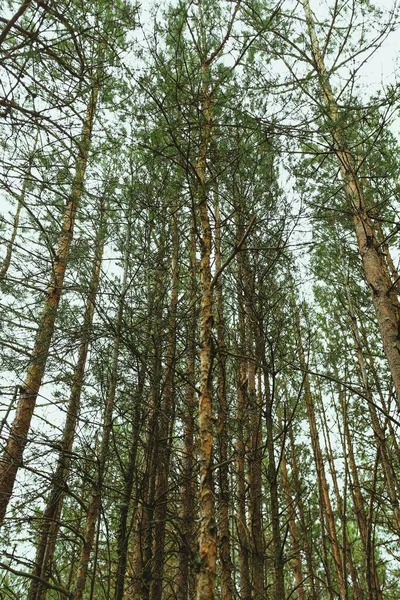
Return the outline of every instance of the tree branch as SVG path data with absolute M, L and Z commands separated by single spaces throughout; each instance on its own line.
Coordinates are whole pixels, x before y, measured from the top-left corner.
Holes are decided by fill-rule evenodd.
M 211 283 L 211 289 L 215 286 L 219 277 L 232 261 L 237 254 L 241 249 L 243 245 L 250 233 L 254 225 L 256 218 L 255 214 L 251 220 L 249 225 L 246 230 L 243 236 L 239 242 L 234 248 L 233 252 L 231 254 L 214 276 Z

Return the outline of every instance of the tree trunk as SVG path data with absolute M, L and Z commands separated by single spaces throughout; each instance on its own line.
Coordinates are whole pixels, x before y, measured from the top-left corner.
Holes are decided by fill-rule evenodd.
M 352 214 L 358 247 L 361 258 L 366 279 L 370 289 L 384 349 L 399 401 L 400 401 L 400 306 L 395 283 L 392 279 L 388 263 L 388 248 L 385 256 L 379 241 L 373 222 L 368 214 L 368 208 L 357 173 L 356 162 L 352 155 L 343 130 L 340 125 L 339 109 L 332 90 L 320 47 L 317 38 L 312 14 L 308 0 L 302 0 L 311 43 L 314 60 L 314 66 L 317 73 L 326 111 L 326 121 L 333 139 L 333 150 L 338 160 L 341 173 Z
M 363 353 L 363 347 L 361 341 L 356 317 L 354 311 L 350 295 L 347 289 L 347 298 L 353 336 L 355 343 L 360 375 L 361 380 L 367 397 L 369 412 L 376 445 L 380 450 L 380 458 L 383 470 L 386 489 L 391 502 L 394 520 L 393 527 L 397 534 L 400 534 L 400 510 L 399 501 L 397 493 L 397 481 L 390 454 L 386 442 L 386 435 L 381 425 L 373 399 L 372 392 L 370 388 L 366 366 Z
M 234 595 L 233 572 L 233 567 L 231 553 L 231 544 L 229 524 L 229 500 L 230 496 L 229 487 L 228 444 L 229 437 L 228 426 L 228 411 L 226 381 L 226 361 L 225 328 L 222 279 L 220 277 L 216 284 L 216 315 L 218 370 L 217 375 L 218 421 L 217 431 L 219 470 L 219 509 L 218 513 L 219 519 L 218 537 L 219 553 L 221 564 L 221 597 L 225 600 L 233 600 Z M 222 264 L 221 239 L 221 223 L 218 194 L 215 188 L 215 236 L 216 272 L 220 271 Z
M 196 297 L 197 293 L 196 278 L 196 242 L 194 224 L 192 224 L 189 253 L 190 257 L 190 293 L 189 302 L 190 310 L 187 331 L 186 391 L 182 418 L 184 430 L 183 434 L 184 442 L 184 451 L 182 485 L 182 506 L 181 511 L 182 531 L 179 549 L 178 570 L 175 582 L 175 591 L 177 600 L 186 600 L 190 597 L 193 561 L 195 555 L 193 538 L 194 534 L 195 494 L 195 478 L 194 474 L 195 458 L 194 433 L 195 427 L 195 371 L 196 349 L 196 331 L 197 309 Z
M 54 330 L 56 317 L 62 291 L 65 273 L 74 230 L 74 226 L 77 209 L 83 193 L 85 173 L 90 149 L 93 125 L 99 91 L 99 82 L 94 82 L 83 126 L 76 166 L 75 176 L 64 214 L 62 229 L 60 234 L 57 253 L 53 260 L 51 279 L 35 340 L 25 380 L 21 388 L 16 414 L 0 464 L 0 525 L 3 523 L 9 501 L 11 497 L 18 469 L 22 463 L 23 452 L 25 447 L 37 398 L 44 374 Z
M 90 501 L 86 517 L 86 523 L 83 542 L 72 600 L 81 600 L 85 589 L 87 579 L 89 563 L 91 556 L 97 523 L 101 510 L 102 490 L 108 455 L 112 425 L 112 417 L 118 381 L 118 368 L 125 299 L 129 285 L 128 281 L 129 261 L 129 244 L 126 244 L 126 249 L 121 287 L 121 292 L 116 320 L 115 333 L 111 363 L 110 375 L 103 420 L 103 434 L 99 452 L 95 485 Z M 127 233 L 131 229 L 128 224 Z
M 210 225 L 206 177 L 208 148 L 211 136 L 211 97 L 208 88 L 208 65 L 202 64 L 203 85 L 202 104 L 202 135 L 196 169 L 197 181 L 196 185 L 199 204 L 200 230 L 200 247 L 201 257 L 199 270 L 200 280 L 200 384 L 199 411 L 199 440 L 200 474 L 199 500 L 200 508 L 199 561 L 196 595 L 197 600 L 213 600 L 215 591 L 216 569 L 216 538 L 215 505 L 213 475 L 213 442 L 212 373 L 214 353 L 212 340 L 213 322 L 213 296 L 211 266 L 212 234 Z
M 248 461 L 249 465 L 249 527 L 251 534 L 251 560 L 253 596 L 254 600 L 262 600 L 265 596 L 265 583 L 264 568 L 265 556 L 263 523 L 262 512 L 262 462 L 263 458 L 262 439 L 262 404 L 261 371 L 258 372 L 258 394 L 256 388 L 256 360 L 254 354 L 253 342 L 251 340 L 251 323 L 250 304 L 247 308 L 247 319 L 249 320 L 247 345 L 249 358 L 248 365 L 248 399 L 250 428 Z
M 310 539 L 310 534 L 306 524 L 306 520 L 304 504 L 302 498 L 304 491 L 301 485 L 300 477 L 297 460 L 297 451 L 295 444 L 292 428 L 289 428 L 290 452 L 291 461 L 290 461 L 292 472 L 295 494 L 296 503 L 298 507 L 302 546 L 305 555 L 307 568 L 308 579 L 310 587 L 309 597 L 313 600 L 319 600 L 319 595 L 317 590 L 312 548 L 312 542 Z M 330 592 L 328 587 L 328 593 L 330 598 Z
M 50 581 L 52 565 L 59 528 L 63 502 L 65 496 L 70 468 L 71 456 L 80 407 L 81 395 L 84 379 L 86 362 L 89 346 L 103 255 L 106 229 L 104 203 L 100 208 L 101 220 L 95 243 L 95 253 L 89 287 L 89 292 L 81 332 L 82 336 L 78 354 L 78 359 L 74 372 L 61 445 L 62 450 L 59 455 L 51 489 L 43 517 L 43 523 L 38 540 L 33 575 L 40 577 L 42 581 Z M 29 591 L 28 600 L 40 600 L 46 596 L 46 588 L 37 580 L 33 579 Z
M 273 559 L 275 575 L 275 596 L 276 600 L 285 600 L 284 571 L 284 565 L 283 546 L 280 529 L 280 511 L 278 489 L 278 470 L 276 466 L 273 424 L 272 420 L 273 416 L 272 408 L 274 399 L 271 393 L 270 388 L 269 375 L 265 364 L 263 368 L 264 382 L 264 388 L 266 396 L 266 426 L 268 465 L 267 476 L 270 496 L 273 549 Z
M 354 507 L 364 553 L 365 567 L 365 573 L 368 589 L 368 596 L 369 600 L 381 600 L 383 599 L 379 577 L 375 561 L 375 555 L 374 548 L 371 549 L 369 543 L 370 535 L 365 503 L 361 490 L 361 486 L 353 448 L 353 442 L 349 427 L 345 402 L 344 393 L 341 389 L 339 395 L 340 406 L 343 417 L 344 434 L 346 442 L 346 447 L 352 483 L 351 487 Z
M 237 372 L 237 412 L 236 416 L 237 426 L 236 451 L 237 458 L 236 463 L 237 491 L 237 524 L 239 543 L 239 571 L 240 595 L 243 600 L 251 600 L 252 594 L 250 575 L 249 552 L 249 537 L 247 529 L 246 492 L 246 468 L 247 426 L 247 396 L 248 374 L 247 362 L 245 358 L 246 354 L 246 329 L 245 299 L 243 291 L 243 279 L 244 275 L 243 258 L 241 252 L 237 257 L 238 270 L 237 277 L 238 344 L 238 353 L 239 357 Z M 238 215 L 239 222 L 237 226 L 237 240 L 241 239 L 242 235 L 240 220 L 240 215 Z
M 330 549 L 332 555 L 338 588 L 338 593 L 340 600 L 346 600 L 346 583 L 343 576 L 343 558 L 337 535 L 334 513 L 331 503 L 329 494 L 329 490 L 321 448 L 318 433 L 318 429 L 315 412 L 315 402 L 312 393 L 308 374 L 308 370 L 301 338 L 299 316 L 295 308 L 296 329 L 300 366 L 303 374 L 304 390 L 307 412 L 310 429 L 311 441 L 317 473 L 317 479 L 319 494 L 320 507 L 326 522 L 329 541 Z
M 321 400 L 322 428 L 329 467 L 339 515 L 342 526 L 343 567 L 343 579 L 347 580 L 347 566 L 348 566 L 352 583 L 354 600 L 363 600 L 362 593 L 360 587 L 358 573 L 353 558 L 350 546 L 349 545 L 347 531 L 346 501 L 347 481 L 347 463 L 345 463 L 346 473 L 344 479 L 344 498 L 341 496 L 335 464 L 332 446 L 330 439 L 329 428 L 324 407 Z M 321 391 L 319 391 L 320 398 L 322 399 Z
M 286 459 L 286 453 L 283 451 L 280 465 L 286 505 L 288 513 L 288 522 L 292 545 L 293 569 L 296 586 L 296 591 L 298 596 L 298 600 L 306 600 L 306 595 L 304 585 L 304 580 L 301 556 L 300 552 L 301 550 L 299 533 L 297 528 L 295 511 L 294 506 L 294 501 L 292 497 Z
M 118 557 L 114 600 L 123 600 L 126 574 L 127 568 L 127 560 L 129 545 L 129 535 L 128 520 L 135 475 L 141 421 L 140 420 L 141 404 L 143 401 L 143 393 L 145 381 L 145 370 L 146 360 L 144 360 L 138 376 L 138 386 L 135 394 L 136 398 L 132 419 L 131 444 L 124 480 L 124 490 L 122 500 L 120 507 L 120 515 L 118 532 L 117 557 Z
M 138 507 L 136 515 L 132 546 L 133 552 L 133 561 L 131 582 L 123 597 L 130 600 L 148 600 L 150 593 L 152 570 L 154 519 L 154 503 L 160 434 L 161 387 L 162 379 L 162 349 L 163 345 L 162 328 L 163 299 L 165 286 L 165 272 L 163 264 L 163 259 L 165 255 L 165 229 L 163 221 L 159 240 L 155 268 L 155 274 L 149 270 L 148 295 L 148 325 L 147 336 L 148 344 L 152 349 L 153 354 L 150 361 L 150 374 L 146 438 L 145 453 L 144 457 L 145 462 L 140 491 L 138 495 Z M 148 242 L 148 251 L 153 240 L 150 234 Z
M 170 459 L 172 450 L 172 438 L 175 416 L 175 366 L 177 323 L 178 286 L 179 278 L 179 235 L 176 202 L 172 206 L 170 219 L 171 225 L 171 233 L 172 253 L 171 268 L 172 284 L 169 308 L 168 337 L 165 361 L 165 373 L 162 388 L 162 401 L 160 419 L 160 439 L 158 456 L 155 495 L 156 502 L 154 514 L 154 540 L 152 574 L 150 593 L 150 600 L 161 600 L 163 583 L 166 523 L 169 482 Z

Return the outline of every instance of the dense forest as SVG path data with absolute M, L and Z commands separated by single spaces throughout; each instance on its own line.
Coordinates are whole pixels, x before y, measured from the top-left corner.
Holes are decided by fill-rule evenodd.
M 400 596 L 400 287 L 399 263 L 400 203 L 399 86 L 395 74 L 400 15 L 391 0 L 257 0 L 179 0 L 143 3 L 132 0 L 1 0 L 0 17 L 0 600 L 398 600 Z

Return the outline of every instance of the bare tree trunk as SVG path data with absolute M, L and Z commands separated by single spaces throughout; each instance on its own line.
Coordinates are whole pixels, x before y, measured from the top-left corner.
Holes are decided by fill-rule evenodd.
M 128 279 L 129 263 L 129 245 L 127 243 L 124 264 L 124 270 L 121 285 L 121 291 L 115 328 L 115 335 L 111 363 L 110 374 L 103 420 L 103 434 L 99 452 L 95 485 L 88 507 L 84 537 L 76 579 L 75 588 L 71 600 L 81 600 L 85 589 L 97 523 L 101 510 L 102 490 L 108 455 L 112 424 L 112 418 L 118 380 L 118 368 L 122 326 L 125 303 L 125 297 L 129 287 Z M 128 224 L 127 232 L 130 229 Z
M 63 287 L 64 278 L 71 244 L 73 238 L 74 226 L 77 209 L 83 193 L 85 173 L 91 144 L 92 130 L 99 90 L 99 81 L 93 85 L 83 126 L 74 179 L 64 214 L 62 228 L 59 238 L 57 255 L 54 256 L 50 283 L 35 340 L 24 384 L 21 388 L 15 419 L 11 427 L 10 434 L 0 464 L 0 525 L 2 524 L 13 489 L 18 469 L 21 465 L 23 453 L 26 443 L 37 398 L 44 374 L 54 330 L 58 307 Z
M 130 532 L 128 526 L 128 519 L 135 476 L 140 429 L 140 414 L 141 410 L 140 406 L 143 400 L 143 393 L 145 381 L 145 366 L 146 362 L 144 360 L 138 376 L 138 386 L 135 394 L 136 398 L 132 418 L 131 445 L 124 480 L 124 491 L 120 508 L 120 514 L 118 534 L 117 554 L 118 558 L 114 600 L 123 600 L 126 574 L 127 568 L 127 559 L 129 547 Z
M 289 428 L 288 434 L 290 442 L 290 453 L 291 461 L 290 461 L 292 472 L 295 494 L 296 504 L 298 508 L 301 533 L 302 548 L 303 548 L 306 560 L 308 579 L 310 587 L 310 596 L 311 600 L 319 600 L 319 595 L 317 590 L 312 548 L 312 543 L 310 539 L 310 532 L 306 525 L 305 509 L 302 497 L 303 491 L 301 484 L 297 460 L 297 453 L 292 428 Z M 329 598 L 331 598 L 330 588 L 328 587 Z
M 347 580 L 347 565 L 349 569 L 353 588 L 354 600 L 363 600 L 362 593 L 360 587 L 358 574 L 348 542 L 346 510 L 346 495 L 343 501 L 339 487 L 332 446 L 330 438 L 328 422 L 322 401 L 321 400 L 322 428 L 328 461 L 331 476 L 337 505 L 342 527 L 343 566 L 343 579 Z M 345 485 L 347 482 L 347 463 L 345 463 L 346 474 L 344 479 Z M 343 492 L 346 493 L 346 484 Z M 322 399 L 321 391 L 320 396 Z
M 162 595 L 164 564 L 166 523 L 169 481 L 170 460 L 172 449 L 172 437 L 175 418 L 175 368 L 177 321 L 178 287 L 179 277 L 179 235 L 176 203 L 173 203 L 171 214 L 171 237 L 172 251 L 171 268 L 172 284 L 169 308 L 168 339 L 165 360 L 165 374 L 162 389 L 163 394 L 160 419 L 160 438 L 156 477 L 154 522 L 155 520 L 152 574 L 150 593 L 150 600 L 161 600 Z
M 203 62 L 202 67 L 203 88 L 202 93 L 202 133 L 196 170 L 197 180 L 196 186 L 199 203 L 200 231 L 200 247 L 201 257 L 199 270 L 200 280 L 200 372 L 199 421 L 200 486 L 199 491 L 200 515 L 199 552 L 199 568 L 197 582 L 196 596 L 197 600 L 213 600 L 215 591 L 216 569 L 216 553 L 217 553 L 213 472 L 213 445 L 214 437 L 212 399 L 213 394 L 212 385 L 212 373 L 214 354 L 212 338 L 213 324 L 213 295 L 211 265 L 212 235 L 209 214 L 206 174 L 208 149 L 211 137 L 211 96 L 208 87 L 208 65 Z
M 52 565 L 59 528 L 63 502 L 65 496 L 70 468 L 71 456 L 80 406 L 81 396 L 84 379 L 86 362 L 89 346 L 96 300 L 99 283 L 106 231 L 106 221 L 104 201 L 100 207 L 101 219 L 95 242 L 95 253 L 89 287 L 89 292 L 81 332 L 82 336 L 78 354 L 77 364 L 74 370 L 71 389 L 61 444 L 61 449 L 53 478 L 53 482 L 43 517 L 43 523 L 38 540 L 33 575 L 40 577 L 42 581 L 50 581 Z M 46 596 L 46 588 L 36 579 L 32 579 L 27 600 L 40 600 Z
M 243 285 L 244 271 L 242 254 L 238 254 L 237 259 L 238 267 L 237 282 L 238 340 L 238 350 L 239 360 L 237 378 L 238 382 L 237 393 L 237 413 L 236 417 L 237 423 L 236 453 L 237 457 L 236 466 L 237 488 L 237 524 L 239 543 L 239 569 L 240 595 L 243 600 L 251 600 L 252 594 L 250 575 L 249 550 L 249 537 L 247 529 L 246 490 L 246 468 L 247 426 L 247 398 L 248 370 L 246 358 L 246 330 L 245 299 L 243 291 Z M 237 240 L 242 237 L 241 225 L 239 221 L 237 228 Z
M 352 483 L 351 487 L 354 507 L 364 553 L 365 567 L 365 573 L 368 589 L 368 596 L 369 600 L 382 600 L 382 596 L 381 587 L 375 561 L 375 553 L 374 548 L 370 548 L 369 540 L 370 536 L 367 514 L 365 508 L 366 504 L 361 491 L 361 486 L 353 448 L 353 442 L 349 427 L 347 416 L 347 411 L 345 403 L 344 393 L 341 389 L 339 392 L 339 400 L 343 417 L 344 435 L 346 442 L 346 447 Z
M 294 503 L 292 496 L 286 460 L 286 453 L 283 451 L 280 466 L 282 477 L 285 500 L 288 513 L 288 522 L 292 545 L 293 569 L 296 586 L 296 591 L 298 596 L 298 600 L 306 600 L 306 595 L 304 585 L 304 579 L 301 554 L 300 538 L 296 522 L 296 517 Z
M 256 389 L 256 379 L 254 349 L 251 340 L 251 323 L 249 323 L 248 332 L 248 351 L 249 355 L 248 370 L 248 394 L 250 431 L 249 442 L 250 446 L 248 459 L 249 463 L 249 527 L 251 534 L 251 559 L 253 596 L 254 600 L 262 600 L 265 596 L 265 576 L 264 572 L 265 554 L 262 509 L 262 461 L 263 457 L 262 440 L 262 407 L 261 370 L 258 371 L 258 393 Z M 250 306 L 248 306 L 247 318 L 251 321 Z
M 189 253 L 190 257 L 190 292 L 189 303 L 190 307 L 189 320 L 187 328 L 187 342 L 186 385 L 183 420 L 184 428 L 184 458 L 182 484 L 182 506 L 181 510 L 182 528 L 182 534 L 179 549 L 178 570 L 175 582 L 175 591 L 177 600 L 187 600 L 190 595 L 194 553 L 194 540 L 195 482 L 194 474 L 195 458 L 194 436 L 195 424 L 195 376 L 197 307 L 196 298 L 196 243 L 194 223 L 191 230 Z
M 221 564 L 221 595 L 224 600 L 233 600 L 234 595 L 233 572 L 233 567 L 231 553 L 231 544 L 229 524 L 229 478 L 228 455 L 228 411 L 226 381 L 226 361 L 225 328 L 222 281 L 220 277 L 216 285 L 216 316 L 218 369 L 217 382 L 218 414 L 218 423 L 217 436 L 219 451 L 218 457 L 219 463 L 219 529 L 218 533 L 219 553 Z M 218 194 L 215 188 L 215 235 L 216 273 L 220 270 L 222 265 L 221 244 L 221 223 Z
M 276 600 L 285 600 L 284 571 L 283 543 L 282 542 L 280 528 L 280 511 L 278 489 L 278 470 L 276 466 L 272 408 L 274 399 L 270 389 L 269 375 L 265 364 L 263 367 L 264 383 L 264 388 L 266 396 L 266 427 L 268 463 L 268 469 L 267 474 L 271 505 L 271 515 L 273 548 L 273 559 L 275 575 L 275 596 Z
M 300 366 L 303 374 L 304 390 L 307 412 L 310 429 L 311 440 L 317 473 L 320 507 L 326 522 L 330 548 L 334 564 L 338 588 L 338 593 L 340 600 L 346 600 L 346 583 L 343 576 L 343 558 L 337 535 L 334 513 L 330 499 L 329 490 L 319 438 L 315 412 L 315 401 L 312 394 L 311 389 L 301 336 L 299 317 L 297 310 L 295 308 L 296 329 Z
M 160 434 L 161 387 L 162 381 L 162 324 L 163 298 L 165 286 L 165 272 L 163 264 L 163 260 L 165 253 L 165 229 L 163 221 L 159 241 L 154 274 L 150 271 L 148 286 L 148 344 L 152 349 L 148 405 L 146 441 L 144 458 L 145 462 L 140 491 L 138 495 L 138 508 L 136 514 L 132 546 L 133 552 L 133 562 L 131 582 L 124 595 L 124 599 L 135 600 L 148 600 L 150 593 L 152 569 L 154 522 L 154 503 Z M 152 241 L 152 234 L 148 240 L 148 252 Z

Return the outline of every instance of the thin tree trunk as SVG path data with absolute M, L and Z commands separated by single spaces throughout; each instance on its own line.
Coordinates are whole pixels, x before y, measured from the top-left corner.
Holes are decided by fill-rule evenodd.
M 197 182 L 197 193 L 199 201 L 200 233 L 200 247 L 201 257 L 199 271 L 200 281 L 200 374 L 199 423 L 200 486 L 199 491 L 200 517 L 199 548 L 199 568 L 197 582 L 196 596 L 197 600 L 213 600 L 215 591 L 216 569 L 216 538 L 215 505 L 213 475 L 213 443 L 214 437 L 212 399 L 213 394 L 212 385 L 212 371 L 214 354 L 212 341 L 213 321 L 213 296 L 211 266 L 212 237 L 207 196 L 207 184 L 206 177 L 208 148 L 211 136 L 211 98 L 208 86 L 208 65 L 203 63 L 202 68 L 203 87 L 202 116 L 204 120 L 202 124 L 202 136 L 196 168 Z
M 190 584 L 194 553 L 194 543 L 195 483 L 194 473 L 195 457 L 194 437 L 195 423 L 195 370 L 196 348 L 196 320 L 197 314 L 196 291 L 196 243 L 194 223 L 191 230 L 189 254 L 190 260 L 190 295 L 189 300 L 190 310 L 187 328 L 187 341 L 186 384 L 183 420 L 184 434 L 184 451 L 182 485 L 182 507 L 181 511 L 182 531 L 179 549 L 178 570 L 175 582 L 175 591 L 177 600 L 189 600 L 191 588 Z
M 329 467 L 339 514 L 342 525 L 343 566 L 343 579 L 347 580 L 347 574 L 346 565 L 349 569 L 353 588 L 354 600 L 363 600 L 359 583 L 359 579 L 357 571 L 349 545 L 347 531 L 347 523 L 345 506 L 346 496 L 346 486 L 344 490 L 344 501 L 340 492 L 337 474 L 334 459 L 332 446 L 329 432 L 329 428 L 325 411 L 321 400 L 322 428 L 327 455 Z M 347 471 L 344 479 L 346 485 L 347 481 Z M 345 469 L 347 470 L 347 463 L 345 463 Z M 320 396 L 322 399 L 321 391 Z
M 171 268 L 172 284 L 169 308 L 168 339 L 165 360 L 165 373 L 162 392 L 163 394 L 160 419 L 160 440 L 157 465 L 157 476 L 155 491 L 156 504 L 154 514 L 155 525 L 154 530 L 154 540 L 152 574 L 150 593 L 150 600 L 161 600 L 163 583 L 166 523 L 169 481 L 170 460 L 172 449 L 172 438 L 175 416 L 175 368 L 177 321 L 178 287 L 179 275 L 179 239 L 176 202 L 171 209 L 171 237 L 172 251 Z
M 233 600 L 234 595 L 233 568 L 231 553 L 231 544 L 229 524 L 229 477 L 228 454 L 228 411 L 226 381 L 226 361 L 225 328 L 222 279 L 220 277 L 216 285 L 216 319 L 218 360 L 217 383 L 218 417 L 217 437 L 219 450 L 218 458 L 219 462 L 219 527 L 218 534 L 219 554 L 221 562 L 221 597 L 225 600 Z M 215 235 L 216 273 L 220 270 L 222 265 L 221 238 L 221 223 L 218 194 L 215 189 Z
M 374 548 L 370 549 L 369 538 L 370 537 L 369 528 L 365 506 L 365 501 L 362 494 L 360 481 L 353 448 L 353 442 L 349 427 L 344 396 L 344 392 L 340 389 L 339 394 L 340 405 L 343 418 L 344 434 L 346 441 L 346 447 L 352 483 L 351 487 L 354 507 L 364 553 L 365 567 L 365 573 L 368 589 L 368 596 L 370 600 L 382 600 L 382 595 L 378 572 L 376 566 Z
M 338 588 L 338 593 L 340 600 L 346 600 L 346 583 L 343 576 L 343 558 L 337 535 L 334 514 L 330 499 L 329 490 L 319 438 L 315 412 L 315 402 L 312 393 L 308 374 L 308 370 L 301 338 L 299 318 L 297 310 L 295 308 L 296 330 L 300 365 L 303 375 L 304 387 L 304 391 L 307 413 L 310 429 L 311 440 L 317 473 L 317 478 L 319 493 L 319 498 L 321 510 L 325 519 L 328 533 L 330 549 L 332 555 Z
M 292 428 L 289 428 L 288 434 L 290 442 L 290 453 L 291 461 L 290 461 L 293 479 L 295 494 L 295 499 L 298 509 L 301 534 L 302 547 L 305 555 L 307 568 L 308 579 L 310 587 L 310 596 L 311 600 L 319 600 L 319 595 L 317 590 L 312 548 L 312 542 L 310 539 L 310 532 L 306 525 L 306 521 L 305 510 L 302 496 L 304 492 L 301 484 L 297 459 L 297 451 Z M 330 588 L 328 586 L 328 593 L 330 599 L 331 597 Z
M 72 600 L 81 600 L 85 589 L 97 523 L 101 510 L 102 490 L 107 461 L 112 425 L 112 418 L 118 380 L 118 368 L 122 326 L 125 303 L 125 297 L 129 286 L 127 282 L 129 266 L 129 247 L 127 243 L 124 265 L 124 269 L 121 286 L 121 293 L 116 321 L 114 343 L 111 361 L 110 378 L 107 393 L 103 422 L 103 433 L 98 460 L 95 487 L 91 496 L 86 517 L 86 523 L 83 542 Z
M 306 600 L 306 595 L 304 585 L 304 579 L 302 563 L 300 551 L 301 551 L 300 540 L 299 534 L 296 522 L 296 516 L 294 506 L 294 501 L 292 497 L 286 459 L 286 453 L 283 451 L 280 466 L 281 470 L 285 501 L 288 513 L 288 522 L 292 545 L 293 569 L 296 586 L 296 592 L 298 596 L 298 600 Z
M 238 270 L 237 281 L 238 341 L 238 350 L 239 360 L 237 378 L 238 382 L 237 391 L 237 412 L 236 416 L 237 424 L 236 453 L 237 457 L 236 466 L 237 490 L 237 524 L 239 543 L 239 571 L 240 595 L 243 600 L 251 600 L 252 594 L 250 575 L 249 550 L 249 537 L 247 529 L 246 492 L 246 471 L 247 423 L 247 396 L 248 374 L 247 362 L 244 358 L 246 354 L 246 330 L 245 300 L 243 292 L 243 279 L 244 275 L 243 258 L 241 252 L 237 257 Z M 237 239 L 239 240 L 242 236 L 240 220 L 240 215 L 238 215 L 239 222 L 237 226 Z
M 148 600 L 151 586 L 154 524 L 154 503 L 158 455 L 160 396 L 161 358 L 156 347 L 155 349 L 156 355 L 153 362 L 154 367 L 153 380 L 151 384 L 149 404 L 150 404 L 149 424 L 147 433 L 146 456 L 146 462 L 141 489 L 141 503 L 138 508 L 135 529 L 133 568 L 133 580 L 132 584 L 124 597 L 134 600 Z
M 140 498 L 136 515 L 132 546 L 133 550 L 133 564 L 131 582 L 124 595 L 124 599 L 135 600 L 149 600 L 152 572 L 154 520 L 154 503 L 160 434 L 161 382 L 162 376 L 162 325 L 163 297 L 165 285 L 165 273 L 163 265 L 163 258 L 165 254 L 165 230 L 163 221 L 157 252 L 155 272 L 149 271 L 148 294 L 148 346 L 152 345 L 153 355 L 151 361 L 150 385 L 148 402 L 149 406 L 147 424 L 144 471 L 141 486 Z M 148 241 L 148 253 L 152 240 L 150 235 Z
M 71 389 L 61 444 L 62 449 L 59 455 L 51 489 L 43 516 L 43 524 L 38 538 L 33 575 L 40 577 L 42 581 L 49 581 L 60 524 L 60 520 L 67 484 L 70 469 L 71 455 L 79 413 L 81 396 L 84 380 L 86 362 L 89 346 L 96 300 L 98 290 L 105 239 L 106 229 L 106 220 L 104 203 L 100 206 L 101 220 L 95 243 L 95 253 L 89 285 L 89 292 L 87 300 L 81 333 L 82 337 L 79 349 L 77 363 L 74 370 Z M 29 591 L 28 600 L 40 600 L 46 596 L 46 588 L 37 580 L 33 579 Z
M 128 461 L 124 478 L 124 490 L 120 508 L 120 515 L 118 533 L 117 555 L 118 557 L 114 600 L 123 600 L 126 574 L 127 568 L 127 560 L 129 545 L 129 533 L 128 522 L 129 512 L 133 488 L 136 472 L 137 454 L 139 441 L 140 427 L 140 405 L 143 400 L 143 393 L 145 381 L 145 367 L 146 361 L 144 360 L 138 376 L 138 386 L 135 395 L 136 397 L 132 420 L 131 443 Z
M 262 461 L 263 457 L 262 440 L 262 404 L 261 371 L 258 372 L 258 393 L 256 389 L 256 365 L 253 344 L 251 340 L 251 322 L 250 305 L 247 306 L 247 317 L 249 321 L 247 346 L 249 355 L 248 368 L 248 394 L 250 431 L 249 442 L 250 446 L 248 459 L 249 465 L 249 527 L 251 534 L 251 560 L 253 596 L 254 600 L 262 600 L 265 596 L 265 578 L 264 571 L 265 555 L 262 510 Z
M 0 525 L 3 523 L 9 501 L 11 497 L 17 473 L 22 462 L 22 458 L 28 435 L 37 398 L 44 374 L 54 330 L 56 317 L 62 291 L 65 273 L 74 230 L 74 226 L 77 209 L 83 193 L 85 173 L 90 149 L 93 125 L 99 91 L 99 84 L 97 80 L 93 85 L 83 126 L 78 155 L 76 162 L 76 169 L 70 196 L 67 201 L 62 228 L 59 238 L 58 251 L 54 258 L 50 283 L 36 335 L 33 349 L 25 380 L 21 388 L 16 414 L 0 464 Z
M 273 549 L 273 559 L 275 575 L 275 592 L 274 596 L 276 600 L 285 600 L 284 571 L 283 545 L 280 530 L 280 510 L 278 490 L 278 471 L 276 466 L 272 408 L 274 399 L 270 389 L 269 375 L 265 364 L 263 368 L 264 382 L 264 388 L 266 396 L 266 439 L 268 459 L 268 468 L 267 472 L 269 492 L 270 494 Z

